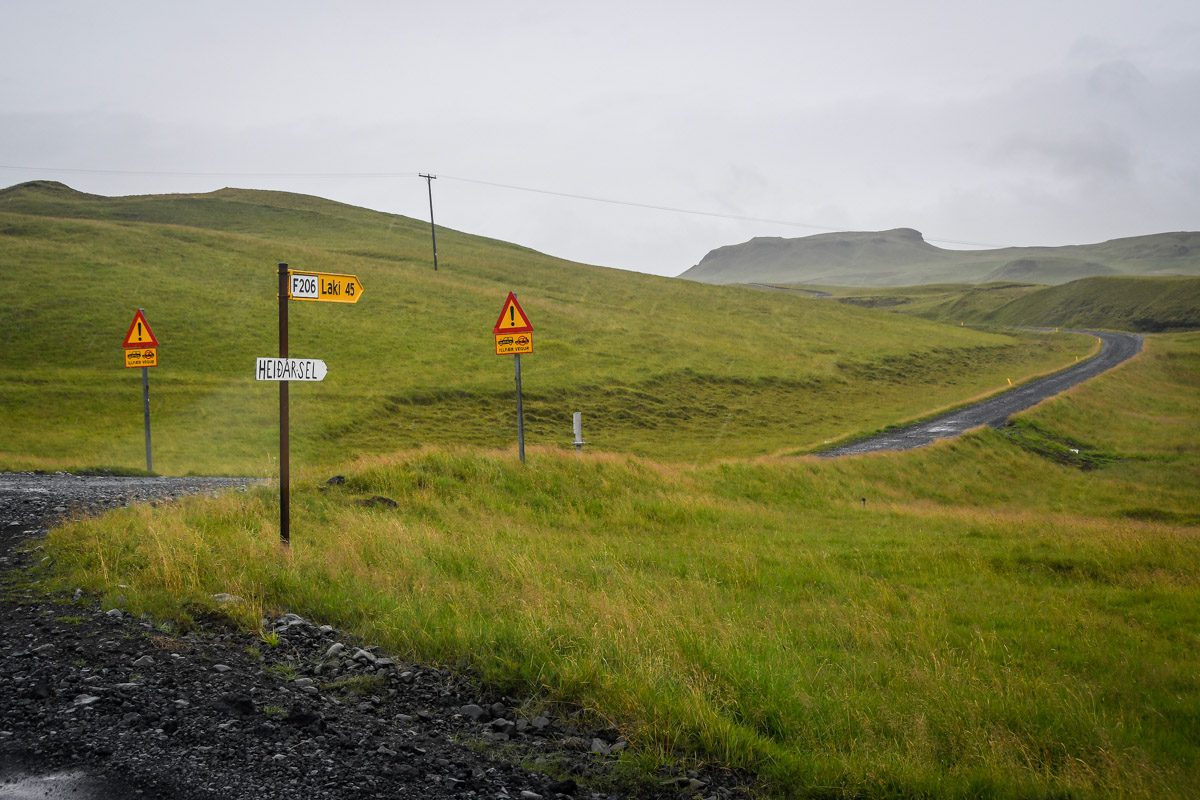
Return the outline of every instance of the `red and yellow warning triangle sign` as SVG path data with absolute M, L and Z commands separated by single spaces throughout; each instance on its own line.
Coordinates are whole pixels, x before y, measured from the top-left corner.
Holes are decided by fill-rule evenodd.
M 142 310 L 138 309 L 121 346 L 128 349 L 154 348 L 158 346 L 158 342 L 148 324 Z
M 515 333 L 533 333 L 533 326 L 518 302 L 516 296 L 510 291 L 495 326 L 493 330 L 494 334 Z

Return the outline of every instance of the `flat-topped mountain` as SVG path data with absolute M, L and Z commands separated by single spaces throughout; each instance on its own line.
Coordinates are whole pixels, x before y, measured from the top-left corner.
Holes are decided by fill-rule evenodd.
M 906 227 L 887 231 L 830 233 L 798 238 L 757 237 L 745 243 L 717 248 L 679 277 L 707 283 L 810 283 L 847 286 L 1016 281 L 1045 284 L 1058 284 L 1087 277 L 1123 275 L 1200 275 L 1200 232 L 1174 232 L 1110 240 L 1096 244 L 1053 247 L 1020 247 L 967 251 L 943 249 L 927 243 L 920 232 Z

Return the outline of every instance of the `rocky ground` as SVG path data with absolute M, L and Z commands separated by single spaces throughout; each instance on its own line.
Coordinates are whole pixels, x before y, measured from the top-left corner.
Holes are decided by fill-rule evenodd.
M 218 614 L 183 635 L 154 620 L 135 618 L 82 593 L 48 597 L 23 569 L 40 558 L 36 539 L 59 519 L 135 502 L 161 502 L 186 493 L 236 489 L 243 480 L 88 477 L 0 473 L 0 798 L 359 798 L 554 798 L 683 797 L 728 798 L 746 795 L 745 783 L 729 773 L 710 771 L 663 775 L 636 784 L 617 780 L 613 768 L 626 744 L 620 732 L 569 709 L 547 712 L 526 699 L 494 696 L 466 676 L 442 669 L 406 663 L 326 625 L 288 613 L 264 621 L 265 636 L 233 630 Z

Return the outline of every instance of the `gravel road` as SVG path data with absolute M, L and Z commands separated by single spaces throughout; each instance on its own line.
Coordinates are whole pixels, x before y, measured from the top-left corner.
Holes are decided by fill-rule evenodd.
M 977 404 L 966 407 L 926 421 L 820 452 L 819 457 L 834 457 L 881 451 L 905 450 L 929 444 L 937 440 L 957 436 L 969 430 L 985 425 L 999 427 L 1013 415 L 1110 369 L 1136 355 L 1142 348 L 1143 336 L 1127 333 L 1083 331 L 1099 338 L 1102 345 L 1099 353 L 1087 360 L 1055 374 L 1036 380 Z
M 261 800 L 271 798 L 474 798 L 532 800 L 539 798 L 704 797 L 725 799 L 744 795 L 744 782 L 729 773 L 709 771 L 659 776 L 643 787 L 614 792 L 610 768 L 627 744 L 619 731 L 570 709 L 548 710 L 482 690 L 467 674 L 408 663 L 330 627 L 289 613 L 263 621 L 276 643 L 232 629 L 216 615 L 186 634 L 108 607 L 84 593 L 50 598 L 21 569 L 41 557 L 36 540 L 61 518 L 139 502 L 164 502 L 191 493 L 244 490 L 247 480 L 220 478 L 122 478 L 0 473 L 0 786 L 0 798 Z

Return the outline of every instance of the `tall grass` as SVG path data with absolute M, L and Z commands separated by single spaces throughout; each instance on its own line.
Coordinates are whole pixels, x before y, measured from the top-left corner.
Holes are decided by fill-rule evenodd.
M 1197 440 L 1200 336 L 1152 339 L 1145 356 L 1026 415 L 1041 431 L 1113 456 L 1097 466 L 1063 463 L 1005 431 L 989 431 L 917 451 L 836 461 L 762 458 L 687 466 L 612 454 L 573 455 L 535 447 L 525 468 L 504 452 L 441 448 L 359 457 L 346 466 L 346 485 L 326 488 L 311 470 L 293 498 L 293 549 L 284 557 L 276 547 L 275 496 L 268 488 L 152 509 L 129 509 L 54 531 L 47 546 L 63 584 L 123 595 L 131 608 L 184 617 L 221 590 L 247 598 L 233 613 L 252 628 L 265 608 L 286 608 L 346 627 L 407 655 L 474 668 L 490 684 L 584 705 L 624 726 L 641 756 L 706 759 L 755 771 L 773 797 L 1188 797 L 1200 780 L 1200 537 Z M 398 500 L 398 509 L 366 508 L 358 499 L 378 494 Z

